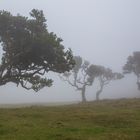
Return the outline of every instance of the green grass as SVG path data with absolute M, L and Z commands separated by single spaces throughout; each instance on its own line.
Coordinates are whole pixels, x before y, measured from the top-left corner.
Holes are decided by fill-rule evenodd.
M 124 99 L 122 100 L 111 100 L 113 101 L 108 100 L 97 102 L 91 102 L 84 104 L 71 105 L 54 107 L 41 107 L 37 106 L 24 108 L 6 109 L 0 109 L 0 140 L 140 140 L 140 99 L 130 99 L 126 100 Z

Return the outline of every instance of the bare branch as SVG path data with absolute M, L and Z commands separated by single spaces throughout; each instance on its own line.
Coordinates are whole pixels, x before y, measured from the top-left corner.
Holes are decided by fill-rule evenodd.
M 20 81 L 20 85 L 24 88 L 28 90 L 32 89 L 32 87 L 27 87 L 26 84 L 25 85 L 23 81 Z

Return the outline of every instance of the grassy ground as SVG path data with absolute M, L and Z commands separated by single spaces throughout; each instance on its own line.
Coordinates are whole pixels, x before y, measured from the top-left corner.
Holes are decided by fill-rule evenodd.
M 39 107 L 35 106 L 26 108 L 8 109 L 0 109 L 0 140 L 140 140 L 140 99 L 130 99 L 128 100 L 120 100 L 108 101 L 92 102 L 85 104 L 71 105 L 55 107 Z

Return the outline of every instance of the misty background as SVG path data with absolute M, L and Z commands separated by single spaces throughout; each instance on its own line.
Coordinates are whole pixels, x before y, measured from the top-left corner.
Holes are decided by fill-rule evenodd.
M 14 16 L 18 13 L 25 16 L 29 16 L 29 12 L 34 8 L 36 9 L 43 10 L 45 16 L 47 20 L 48 30 L 55 33 L 59 37 L 63 38 L 63 43 L 66 49 L 71 48 L 74 55 L 79 55 L 83 58 L 87 60 L 92 64 L 102 65 L 110 68 L 114 71 L 118 72 L 122 72 L 122 66 L 126 63 L 127 57 L 135 51 L 140 51 L 140 15 L 140 0 L 73 0 L 69 1 L 63 0 L 55 1 L 57 0 L 40 0 L 36 1 L 32 0 L 26 0 L 22 1 L 16 0 L 8 1 L 10 0 L 0 0 L 0 10 L 5 10 L 10 11 Z M 59 79 L 58 74 L 50 73 L 52 74 L 47 75 L 54 80 L 53 86 L 49 88 L 45 88 L 40 91 L 36 93 L 33 91 L 28 91 L 20 87 L 17 88 L 16 85 L 11 83 L 0 87 L 0 103 L 21 103 L 38 102 L 42 102 L 79 101 L 81 98 L 80 92 L 74 90 L 75 89 Z M 108 85 L 105 88 L 101 95 L 101 99 L 117 98 L 140 97 L 140 93 L 137 89 L 136 81 L 136 77 L 132 74 L 131 75 L 127 75 L 121 80 L 113 81 Z M 98 83 L 95 82 L 92 86 L 87 89 L 86 93 L 88 101 L 95 99 L 95 92 L 97 91 Z M 3 51 L 0 48 L 0 57 Z

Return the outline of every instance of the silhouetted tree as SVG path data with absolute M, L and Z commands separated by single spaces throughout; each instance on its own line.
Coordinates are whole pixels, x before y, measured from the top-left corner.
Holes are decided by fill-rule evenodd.
M 140 52 L 138 51 L 136 52 L 134 52 L 133 55 L 128 57 L 127 60 L 127 61 L 123 68 L 125 74 L 128 73 L 132 73 L 133 72 L 137 77 L 137 83 L 139 91 L 140 89 Z
M 102 67 L 101 65 L 100 67 L 101 71 L 100 69 L 101 72 L 98 78 L 99 82 L 99 89 L 96 93 L 96 99 L 98 102 L 99 98 L 99 97 L 103 90 L 105 86 L 109 84 L 112 80 L 116 80 L 121 79 L 124 77 L 121 73 L 113 73 L 111 69 Z
M 3 48 L 3 53 L 1 62 L 0 67 L 0 85 L 4 85 L 9 82 L 14 82 L 18 87 L 19 83 L 22 87 L 29 90 L 30 89 L 37 91 L 46 86 L 51 86 L 53 80 L 45 78 L 45 74 L 50 71 L 54 72 L 63 73 L 72 69 L 74 65 L 74 62 L 71 50 L 64 51 L 64 47 L 61 43 L 62 39 L 57 37 L 53 32 L 49 33 L 47 29 L 46 20 L 42 11 L 34 9 L 30 13 L 30 18 L 25 17 L 20 15 L 14 16 L 9 12 L 5 11 L 0 11 L 0 42 Z
M 90 65 L 88 61 L 84 61 L 80 56 L 75 56 L 74 58 L 75 62 L 75 66 L 70 72 L 66 72 L 62 75 L 60 77 L 62 80 L 67 82 L 72 86 L 76 88 L 76 90 L 81 91 L 82 102 L 86 102 L 86 94 L 85 96 L 86 88 L 87 86 L 91 86 L 92 85 L 95 78 L 100 75 L 100 67 L 96 65 Z

